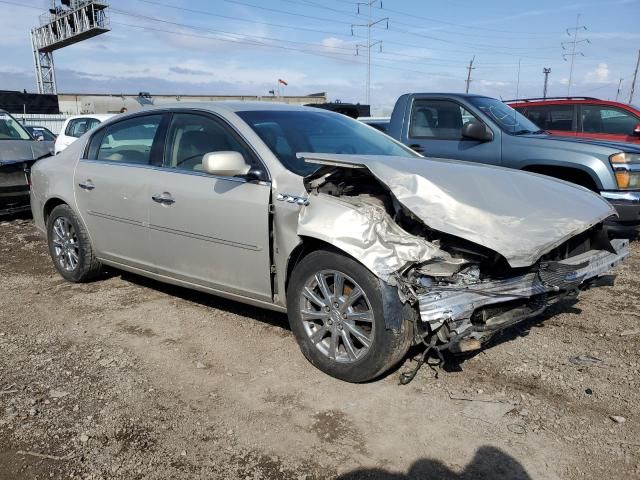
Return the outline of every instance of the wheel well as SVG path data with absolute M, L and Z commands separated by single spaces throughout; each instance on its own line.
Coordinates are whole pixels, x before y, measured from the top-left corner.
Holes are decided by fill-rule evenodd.
M 43 213 L 43 218 L 46 225 L 49 216 L 53 210 L 53 209 L 59 205 L 62 205 L 67 203 L 62 200 L 57 198 L 52 198 L 47 201 L 44 206 Z
M 591 176 L 587 172 L 575 168 L 555 166 L 538 165 L 534 165 L 523 168 L 523 170 L 531 172 L 545 175 L 576 184 L 587 188 L 593 191 L 598 191 L 598 186 Z
M 337 249 L 327 242 L 311 237 L 302 237 L 302 242 L 297 246 L 294 249 L 291 253 L 288 260 L 285 282 L 285 292 L 287 291 L 290 278 L 295 267 L 305 256 L 314 251 L 322 249 L 323 250 L 335 251 L 343 255 L 347 255 L 346 253 Z

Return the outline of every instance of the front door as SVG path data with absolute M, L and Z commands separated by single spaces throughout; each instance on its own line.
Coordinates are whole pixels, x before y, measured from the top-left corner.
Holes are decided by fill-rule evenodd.
M 159 114 L 134 117 L 116 122 L 97 132 L 92 138 L 84 158 L 78 162 L 74 175 L 74 185 L 79 212 L 90 233 L 92 244 L 99 257 L 141 268 L 149 269 L 148 238 L 147 225 L 150 205 L 148 173 L 154 162 L 152 150 L 163 116 Z
M 172 115 L 164 151 L 164 168 L 151 171 L 149 177 L 151 205 L 149 221 L 150 238 L 149 243 L 159 273 L 215 289 L 267 301 L 271 300 L 269 209 L 271 186 L 268 181 L 236 177 L 217 177 L 202 171 L 202 158 L 205 153 L 219 151 L 237 151 L 257 170 L 265 171 L 250 148 L 226 125 L 211 115 L 179 112 Z
M 407 144 L 412 148 L 427 157 L 433 157 L 471 161 L 496 165 L 500 164 L 501 149 L 498 137 L 491 141 L 479 141 L 462 137 L 462 126 L 469 121 L 481 121 L 459 104 L 450 100 L 428 99 L 416 99 L 413 103 L 407 135 L 408 139 Z
M 632 114 L 620 108 L 609 106 L 584 104 L 580 106 L 580 124 L 581 130 L 579 136 L 588 138 L 592 138 L 606 140 L 628 142 L 640 142 L 640 138 L 634 134 L 635 127 L 640 123 L 640 119 Z

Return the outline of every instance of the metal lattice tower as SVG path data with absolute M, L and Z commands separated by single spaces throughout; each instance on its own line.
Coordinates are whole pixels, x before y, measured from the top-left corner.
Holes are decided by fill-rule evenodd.
M 38 92 L 42 94 L 56 94 L 57 91 L 53 55 L 54 51 L 109 31 L 109 21 L 106 11 L 108 5 L 106 1 L 96 0 L 51 0 L 51 7 L 48 12 L 40 16 L 40 25 L 31 30 L 31 39 Z

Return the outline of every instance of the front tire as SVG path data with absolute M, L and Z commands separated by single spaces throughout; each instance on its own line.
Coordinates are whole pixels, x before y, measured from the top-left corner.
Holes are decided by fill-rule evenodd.
M 55 267 L 59 274 L 68 281 L 76 283 L 88 281 L 98 275 L 102 266 L 94 256 L 88 233 L 78 217 L 68 205 L 62 204 L 54 208 L 47 220 L 47 238 L 49 251 Z
M 385 327 L 380 281 L 366 268 L 349 257 L 328 250 L 319 250 L 309 254 L 294 268 L 287 292 L 288 313 L 290 325 L 303 354 L 313 365 L 329 375 L 342 380 L 356 383 L 372 380 L 389 369 L 405 355 L 410 345 L 410 329 L 405 326 L 398 335 Z

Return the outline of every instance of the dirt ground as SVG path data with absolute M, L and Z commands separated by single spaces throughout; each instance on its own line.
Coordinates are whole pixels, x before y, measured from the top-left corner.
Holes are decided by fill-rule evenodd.
M 398 373 L 415 364 L 408 358 L 398 370 L 377 381 L 362 385 L 345 384 L 321 373 L 304 360 L 282 315 L 118 272 L 109 272 L 96 282 L 78 285 L 66 283 L 55 273 L 44 242 L 28 218 L 0 220 L 0 480 L 67 478 L 98 479 L 375 479 L 623 479 L 640 478 L 640 277 L 640 244 L 634 241 L 631 258 L 619 268 L 616 286 L 587 290 L 574 305 L 557 305 L 543 317 L 507 331 L 480 353 L 465 359 L 449 359 L 446 371 L 421 370 L 410 386 L 398 386 Z

